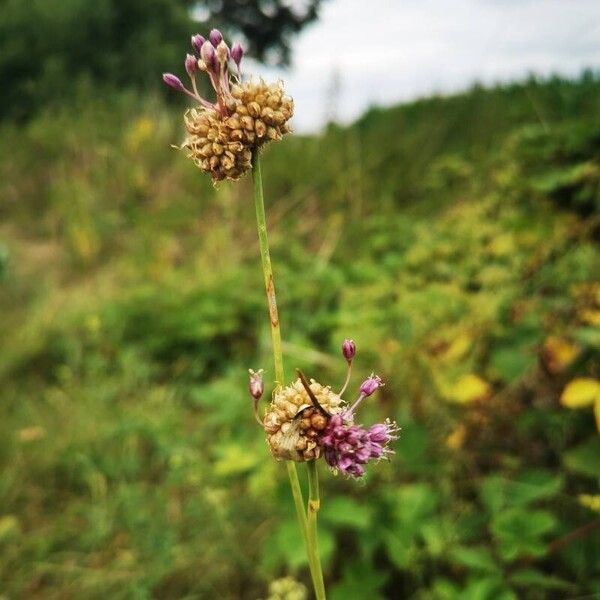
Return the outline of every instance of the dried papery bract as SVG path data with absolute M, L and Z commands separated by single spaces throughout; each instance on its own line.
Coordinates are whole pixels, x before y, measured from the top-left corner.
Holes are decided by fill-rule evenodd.
M 181 147 L 200 169 L 210 174 L 214 182 L 238 179 L 251 168 L 252 153 L 268 142 L 277 140 L 290 131 L 288 123 L 293 114 L 293 101 L 284 91 L 282 82 L 267 84 L 262 79 L 243 81 L 240 66 L 244 53 L 240 44 L 235 42 L 230 50 L 219 31 L 213 28 L 207 39 L 198 34 L 191 37 L 191 45 L 195 54 L 187 54 L 184 63 L 185 70 L 190 79 L 192 90 L 188 89 L 176 76 L 169 73 L 162 75 L 166 84 L 196 101 L 197 105 L 185 112 L 184 119 L 187 135 Z M 199 95 L 196 78 L 201 73 L 207 76 L 215 93 L 214 103 Z M 235 75 L 230 72 L 230 60 L 235 66 Z

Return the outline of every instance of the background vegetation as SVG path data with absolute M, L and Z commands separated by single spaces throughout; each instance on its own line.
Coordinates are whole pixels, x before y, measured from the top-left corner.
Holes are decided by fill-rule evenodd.
M 599 223 L 600 183 L 600 77 L 589 72 L 576 81 L 536 81 L 371 111 L 350 128 L 331 127 L 322 137 L 292 137 L 266 153 L 264 170 L 288 373 L 296 366 L 337 387 L 344 375 L 338 347 L 345 336 L 358 342 L 357 372 L 379 372 L 388 384 L 361 412 L 366 423 L 391 415 L 403 428 L 394 460 L 373 468 L 363 484 L 323 473 L 321 543 L 331 600 L 395 598 L 496 600 L 582 597 L 600 589 L 598 386 L 600 345 Z M 216 189 L 170 145 L 181 138 L 181 114 L 155 100 L 132 93 L 81 100 L 43 112 L 22 126 L 6 121 L 0 131 L 1 410 L 0 427 L 0 588 L 4 598 L 193 598 L 264 599 L 270 581 L 287 574 L 307 583 L 307 570 L 283 468 L 268 456 L 263 433 L 255 426 L 246 389 L 247 367 L 272 369 L 249 180 Z

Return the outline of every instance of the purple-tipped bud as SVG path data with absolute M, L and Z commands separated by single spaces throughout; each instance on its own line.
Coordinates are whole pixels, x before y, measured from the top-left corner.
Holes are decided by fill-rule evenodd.
M 197 54 L 200 54 L 201 48 L 205 41 L 206 41 L 204 37 L 199 34 L 196 34 L 191 37 L 191 43 L 192 47 Z
M 201 57 L 209 71 L 216 71 L 218 67 L 216 52 L 211 42 L 207 41 L 202 45 L 201 52 Z
M 231 51 L 231 57 L 235 64 L 239 67 L 241 61 L 244 54 L 244 50 L 239 42 L 235 42 L 232 46 Z
M 356 353 L 356 346 L 353 340 L 345 339 L 342 345 L 342 353 L 347 362 L 351 362 Z
M 261 368 L 257 373 L 250 369 L 249 372 L 249 392 L 256 402 L 261 398 L 264 392 L 264 384 L 262 376 L 263 371 Z
M 198 63 L 197 58 L 193 55 L 187 53 L 185 61 L 185 69 L 189 76 L 193 77 L 198 70 Z
M 377 389 L 383 385 L 381 378 L 378 376 L 371 374 L 371 376 L 365 380 L 362 384 L 360 388 L 360 392 L 366 397 L 372 395 Z
M 163 73 L 163 80 L 165 84 L 174 89 L 180 91 L 184 91 L 185 89 L 183 84 L 179 78 L 174 75 L 170 73 Z
M 223 37 L 220 31 L 216 29 L 214 29 L 210 31 L 208 40 L 209 39 L 212 45 L 213 45 L 215 49 L 220 43 L 223 39 Z

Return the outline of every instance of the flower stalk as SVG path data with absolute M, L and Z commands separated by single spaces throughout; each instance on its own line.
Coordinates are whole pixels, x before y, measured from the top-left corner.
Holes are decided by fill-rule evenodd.
M 256 217 L 262 266 L 269 313 L 276 384 L 279 388 L 285 382 L 281 342 L 281 334 L 269 246 L 264 203 L 264 194 L 260 161 L 258 149 L 254 149 L 252 153 L 252 169 Z M 300 528 L 305 542 L 310 571 L 317 600 L 326 600 L 321 563 L 318 551 L 317 526 L 317 512 L 320 504 L 318 478 L 315 460 L 307 462 L 309 477 L 309 496 L 308 511 L 305 512 L 303 498 L 295 463 L 287 459 L 286 464 L 288 476 Z

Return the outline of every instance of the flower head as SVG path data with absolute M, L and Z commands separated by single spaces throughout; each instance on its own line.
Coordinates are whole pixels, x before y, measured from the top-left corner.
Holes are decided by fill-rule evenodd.
M 394 452 L 388 446 L 389 442 L 397 438 L 394 434 L 398 431 L 396 424 L 387 420 L 383 423 L 376 424 L 367 429 L 360 425 L 356 425 L 350 420 L 346 420 L 348 413 L 332 415 L 327 427 L 319 438 L 319 444 L 323 449 L 325 460 L 334 471 L 339 471 L 346 475 L 358 478 L 363 476 L 365 471 L 364 466 L 373 460 L 377 461 Z
M 235 42 L 230 50 L 219 30 L 213 29 L 207 39 L 197 33 L 191 37 L 191 46 L 201 58 L 187 54 L 185 61 L 185 69 L 191 81 L 190 90 L 173 74 L 164 74 L 163 79 L 168 86 L 191 97 L 197 105 L 186 112 L 184 119 L 188 135 L 181 147 L 200 169 L 209 173 L 215 182 L 225 179 L 235 180 L 251 168 L 251 153 L 268 142 L 279 139 L 290 130 L 287 124 L 293 113 L 293 101 L 284 91 L 281 82 L 268 84 L 263 81 L 242 81 L 240 66 L 244 52 L 240 44 Z M 215 93 L 214 102 L 199 95 L 196 76 L 205 72 Z M 230 72 L 230 61 L 234 62 L 237 75 Z

